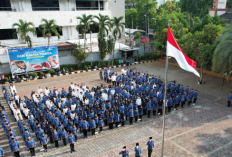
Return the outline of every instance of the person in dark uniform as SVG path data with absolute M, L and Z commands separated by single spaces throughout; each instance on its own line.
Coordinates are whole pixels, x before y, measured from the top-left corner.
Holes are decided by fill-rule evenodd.
M 36 147 L 35 143 L 34 139 L 33 139 L 29 136 L 27 139 L 26 144 L 31 154 L 31 156 L 35 156 L 35 145 Z
M 43 147 L 45 152 L 47 152 L 47 148 L 48 140 L 47 136 L 43 133 L 41 139 L 40 137 L 41 146 Z
M 15 157 L 20 157 L 20 146 L 18 142 L 14 140 L 16 139 L 12 138 L 12 142 L 10 144 L 10 148 L 13 153 L 14 153 Z
M 141 155 L 141 146 L 140 148 L 139 143 L 136 143 L 136 146 L 134 150 L 135 150 L 135 157 L 140 157 Z
M 63 127 L 62 130 L 60 134 L 61 138 L 63 141 L 64 146 L 68 145 L 67 144 L 67 139 L 68 135 L 65 129 Z
M 87 138 L 87 132 L 89 127 L 89 123 L 85 120 L 87 119 L 83 119 L 83 122 L 81 126 L 81 129 L 84 135 L 84 138 Z
M 58 143 L 59 136 L 55 129 L 53 131 L 52 138 L 55 143 L 55 147 L 58 148 L 59 148 L 59 141 Z
M 119 154 L 122 154 L 122 157 L 129 157 L 129 152 L 126 148 L 126 146 L 124 146 L 122 151 L 119 152 Z

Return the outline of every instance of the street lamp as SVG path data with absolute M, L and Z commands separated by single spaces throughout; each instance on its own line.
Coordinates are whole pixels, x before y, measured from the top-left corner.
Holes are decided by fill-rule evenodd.
M 90 51 L 91 55 L 91 68 L 92 66 L 92 46 L 91 37 L 92 31 L 90 31 L 90 43 L 91 53 Z
M 132 19 L 132 30 L 133 28 L 133 15 L 131 15 Z
M 146 15 L 144 15 L 145 17 L 145 25 L 146 29 L 145 27 L 146 31 L 146 37 L 147 35 L 147 26 L 146 21 L 147 23 L 146 19 Z

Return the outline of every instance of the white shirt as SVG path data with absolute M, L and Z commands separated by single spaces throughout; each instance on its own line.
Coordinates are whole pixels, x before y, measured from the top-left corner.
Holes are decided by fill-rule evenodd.
M 72 84 L 70 86 L 73 90 L 75 86 L 76 85 Z
M 88 105 L 89 103 L 89 99 L 85 99 L 85 105 Z
M 116 81 L 116 76 L 114 75 L 111 77 L 112 81 Z
M 20 103 L 20 109 L 23 110 L 25 104 L 26 107 L 26 104 L 24 103 Z
M 24 115 L 28 117 L 28 114 L 30 110 L 28 108 L 24 108 L 23 111 Z
M 77 104 L 72 104 L 71 107 L 71 111 L 75 111 L 76 105 Z
M 68 109 L 69 108 L 63 108 L 63 113 L 66 114 Z
M 104 100 L 108 100 L 108 95 L 105 93 L 103 93 L 102 96 Z
M 141 99 L 137 99 L 136 102 L 137 105 L 140 106 L 142 102 L 141 103 Z
M 95 92 L 91 92 L 90 94 L 94 97 Z
M 75 116 L 75 113 L 71 113 L 71 119 L 73 120 Z
M 43 91 L 43 89 L 39 88 L 38 91 L 38 92 L 40 95 Z
M 49 89 L 44 89 L 45 95 L 48 96 L 50 92 Z
M 13 86 L 10 86 L 10 90 L 13 95 L 14 91 L 15 91 L 16 94 L 17 92 L 16 88 L 13 84 Z

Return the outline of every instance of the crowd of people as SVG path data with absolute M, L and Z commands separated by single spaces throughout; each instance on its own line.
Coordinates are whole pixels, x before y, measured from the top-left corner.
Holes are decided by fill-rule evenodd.
M 102 85 L 95 88 L 89 88 L 83 83 L 79 85 L 72 82 L 68 89 L 63 88 L 59 91 L 55 86 L 53 89 L 46 87 L 45 89 L 39 88 L 37 92 L 33 91 L 28 99 L 27 95 L 22 98 L 18 96 L 14 85 L 10 85 L 9 92 L 5 86 L 2 86 L 4 96 L 14 116 L 24 140 L 32 155 L 35 156 L 35 142 L 31 135 L 30 128 L 34 132 L 37 139 L 46 152 L 48 141 L 51 143 L 55 143 L 55 147 L 59 148 L 59 140 L 62 140 L 64 145 L 70 144 L 71 153 L 74 151 L 74 142 L 77 141 L 78 136 L 78 132 L 83 133 L 85 139 L 90 131 L 94 135 L 103 131 L 103 126 L 109 126 L 109 130 L 116 128 L 125 126 L 125 122 L 129 119 L 129 124 L 132 125 L 143 120 L 143 116 L 152 117 L 150 116 L 162 115 L 164 106 L 168 107 L 168 112 L 171 112 L 172 107 L 175 112 L 179 107 L 184 108 L 186 101 L 188 102 L 187 105 L 195 105 L 198 95 L 197 90 L 190 89 L 174 82 L 169 82 L 167 85 L 166 105 L 164 105 L 164 89 L 165 85 L 161 78 L 143 73 L 136 70 L 126 69 L 127 70 L 122 69 L 120 74 L 115 73 L 106 68 L 104 72 L 100 71 L 100 79 L 104 80 L 108 83 L 107 87 Z

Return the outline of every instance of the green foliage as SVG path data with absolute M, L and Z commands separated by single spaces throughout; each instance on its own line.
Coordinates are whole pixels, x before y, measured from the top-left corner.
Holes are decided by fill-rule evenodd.
M 73 55 L 78 61 L 80 63 L 83 61 L 88 57 L 89 53 L 86 53 L 83 48 L 80 47 L 82 46 L 75 44 L 73 50 L 72 48 L 72 53 Z
M 40 72 L 39 75 L 44 76 L 44 72 Z
M 83 69 L 88 70 L 88 67 L 86 66 L 83 67 L 85 68 Z
M 232 8 L 232 1 L 231 0 L 227 0 L 227 4 L 226 7 L 228 8 Z
M 103 67 L 99 64 L 96 66 L 99 68 Z
M 201 18 L 205 16 L 207 13 L 208 15 L 208 9 L 212 7 L 213 3 L 213 0 L 180 0 L 179 5 L 180 3 L 181 11 L 184 12 L 188 12 L 194 17 L 196 16 Z
M 232 73 L 232 36 L 232 24 L 230 24 L 226 26 L 226 27 L 223 31 L 221 36 L 219 36 L 215 42 L 216 44 L 217 42 L 217 46 L 214 52 L 213 57 L 213 69 L 212 67 L 213 72 L 218 73 L 220 73 L 222 76 L 226 71 L 229 79 L 229 75 L 230 77 Z
M 31 72 L 33 73 L 29 73 L 28 76 L 31 76 L 34 77 L 39 75 L 35 72 Z
M 49 74 L 53 75 L 55 74 L 55 70 L 49 70 L 48 73 L 51 73 Z
M 57 30 L 57 28 L 60 32 L 61 31 L 61 27 L 57 25 L 56 24 L 54 19 L 48 21 L 47 19 L 43 19 L 40 21 L 44 24 L 39 25 L 39 30 L 41 31 L 42 35 L 44 38 L 48 38 L 48 45 L 50 45 L 51 32 L 52 33 L 54 33 L 58 38 L 59 39 L 60 39 L 60 35 Z
M 94 16 L 94 18 L 95 18 L 99 21 L 97 22 L 93 22 L 99 26 L 99 32 L 103 37 L 103 33 L 104 35 L 106 31 L 106 35 L 108 35 L 108 30 L 111 30 L 111 24 L 109 16 L 105 15 L 101 15 L 99 12 L 99 16 Z
M 98 33 L 98 44 L 100 55 L 101 62 L 102 62 L 106 55 L 108 51 L 107 48 L 107 42 L 103 36 L 101 35 L 103 34 Z
M 14 27 L 12 28 L 17 27 L 16 32 L 13 34 L 16 39 L 18 34 L 19 38 L 20 36 L 20 40 L 25 41 L 28 45 L 28 47 L 32 47 L 32 42 L 30 36 L 26 35 L 30 32 L 34 35 L 36 34 L 36 31 L 33 23 L 31 22 L 25 22 L 21 19 L 20 18 L 19 23 L 15 23 L 11 26 Z
M 8 77 L 5 77 L 5 82 L 9 82 L 9 81 Z
M 22 75 L 21 78 L 22 79 L 25 77 Z
M 125 27 L 128 28 L 132 28 L 132 18 L 133 20 L 133 29 L 135 29 L 137 25 L 137 14 L 138 14 L 136 9 L 135 8 L 131 8 L 131 9 L 125 12 Z

